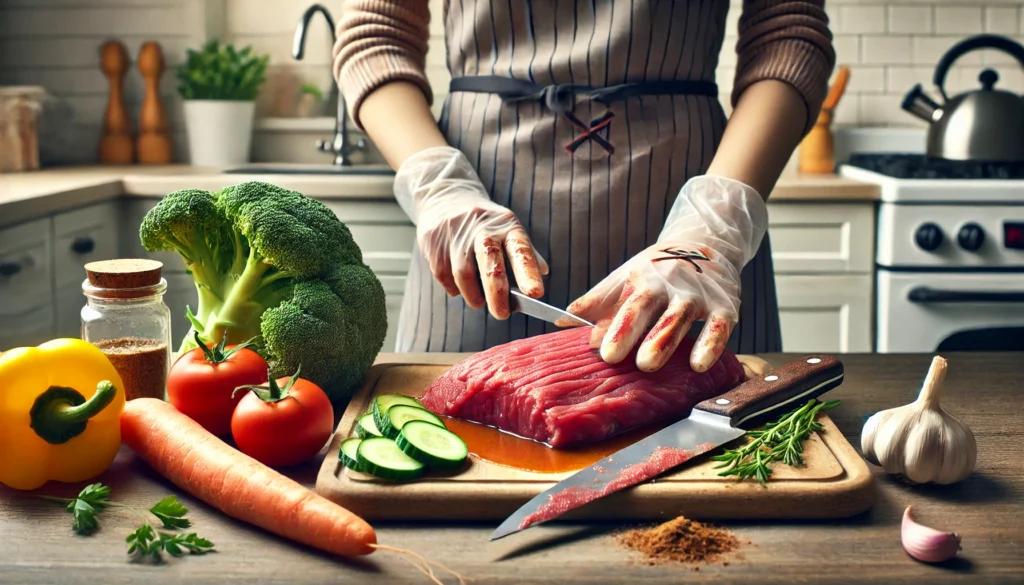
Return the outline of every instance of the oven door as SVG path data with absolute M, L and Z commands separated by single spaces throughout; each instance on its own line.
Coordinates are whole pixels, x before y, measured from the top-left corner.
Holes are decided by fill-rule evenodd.
M 1024 351 L 1024 273 L 904 273 L 879 270 L 877 276 L 876 349 L 878 353 L 957 351 Z

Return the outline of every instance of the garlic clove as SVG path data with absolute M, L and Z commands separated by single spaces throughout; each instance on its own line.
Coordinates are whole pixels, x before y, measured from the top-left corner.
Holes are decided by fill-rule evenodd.
M 955 533 L 949 532 L 943 532 L 916 522 L 912 516 L 911 506 L 907 506 L 902 519 L 901 532 L 902 545 L 910 556 L 920 561 L 934 563 L 944 561 L 954 557 L 961 548 L 961 537 Z

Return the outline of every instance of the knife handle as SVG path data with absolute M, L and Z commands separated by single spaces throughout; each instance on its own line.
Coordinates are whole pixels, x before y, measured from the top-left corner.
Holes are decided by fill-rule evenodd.
M 787 412 L 821 395 L 842 383 L 844 376 L 843 364 L 833 356 L 823 355 L 810 355 L 772 370 L 763 376 L 750 379 L 728 392 L 697 404 L 694 409 L 729 418 L 732 426 L 739 427 L 752 419 L 777 411 Z

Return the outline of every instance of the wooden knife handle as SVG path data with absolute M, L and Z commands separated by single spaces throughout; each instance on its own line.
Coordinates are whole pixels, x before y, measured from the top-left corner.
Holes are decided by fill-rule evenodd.
M 697 404 L 694 409 L 730 418 L 731 426 L 740 427 L 745 422 L 765 414 L 787 412 L 841 384 L 844 377 L 843 364 L 833 356 L 823 355 L 810 355 L 772 370 L 765 375 L 753 378 L 726 393 Z

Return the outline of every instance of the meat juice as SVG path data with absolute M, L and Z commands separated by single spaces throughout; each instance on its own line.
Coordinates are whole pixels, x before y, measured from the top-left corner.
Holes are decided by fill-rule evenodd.
M 443 417 L 446 427 L 466 442 L 470 454 L 481 460 L 498 465 L 536 473 L 561 473 L 578 471 L 664 428 L 670 421 L 637 429 L 594 444 L 575 448 L 559 449 L 488 426 L 455 418 Z

